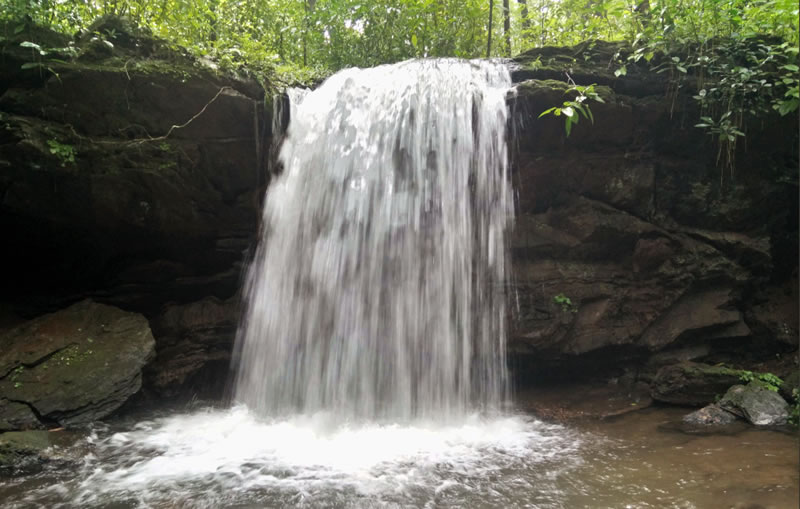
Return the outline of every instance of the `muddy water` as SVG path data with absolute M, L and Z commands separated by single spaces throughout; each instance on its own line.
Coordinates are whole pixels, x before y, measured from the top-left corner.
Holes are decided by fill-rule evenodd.
M 461 423 L 352 423 L 346 426 L 319 414 L 264 422 L 241 407 L 230 410 L 208 410 L 98 427 L 60 453 L 63 457 L 79 459 L 69 467 L 50 468 L 32 476 L 0 479 L 0 498 L 3 507 L 92 507 L 115 508 L 144 507 L 430 507 L 637 508 L 798 508 L 798 437 L 790 433 L 738 427 L 725 434 L 688 434 L 677 427 L 683 411 L 676 409 L 650 409 L 603 421 L 593 420 L 563 426 L 543 423 L 525 415 L 490 417 L 471 416 Z
M 793 509 L 799 507 L 800 464 L 797 434 L 756 429 L 743 425 L 725 434 L 688 433 L 680 431 L 680 418 L 687 411 L 679 409 L 649 409 L 610 420 L 588 422 L 573 428 L 584 436 L 602 437 L 601 442 L 584 447 L 582 456 L 585 462 L 572 472 L 568 482 L 574 489 L 564 489 L 563 507 L 702 508 L 779 508 Z

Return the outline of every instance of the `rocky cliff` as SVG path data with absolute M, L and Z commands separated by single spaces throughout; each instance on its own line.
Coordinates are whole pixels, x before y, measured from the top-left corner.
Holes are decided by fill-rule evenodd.
M 510 347 L 522 376 L 574 376 L 627 369 L 643 374 L 676 360 L 749 363 L 771 359 L 798 348 L 797 292 L 798 144 L 796 116 L 771 118 L 747 127 L 747 142 L 736 154 L 736 172 L 718 167 L 715 140 L 694 125 L 699 117 L 692 95 L 697 92 L 691 77 L 677 85 L 645 66 L 633 67 L 625 78 L 616 78 L 608 64 L 619 47 L 601 42 L 570 48 L 546 48 L 517 57 L 517 96 L 511 100 L 515 120 L 517 215 L 513 244 L 514 278 L 510 285 L 517 304 Z M 537 118 L 541 111 L 564 102 L 565 83 L 551 80 L 560 77 L 583 85 L 596 84 L 605 102 L 591 104 L 595 122 L 581 122 L 567 138 L 561 118 Z
M 194 374 L 202 387 L 209 386 L 201 372 L 207 364 L 219 369 L 212 378 L 225 379 L 236 318 L 236 298 L 242 265 L 258 227 L 259 201 L 269 179 L 266 166 L 272 114 L 262 86 L 252 79 L 221 72 L 211 63 L 195 59 L 116 18 L 100 20 L 89 33 L 72 39 L 32 26 L 0 42 L 0 222 L 6 247 L 0 254 L 3 280 L 0 321 L 9 324 L 62 308 L 85 297 L 146 314 L 157 336 L 157 360 L 146 371 L 145 388 L 174 394 L 184 382 L 191 394 Z M 220 303 L 220 312 L 207 313 L 209 300 Z M 186 312 L 186 307 L 197 300 L 202 312 Z
M 617 78 L 607 66 L 613 46 L 599 44 L 526 53 L 517 59 L 516 92 L 508 97 L 512 109 L 513 177 L 518 202 L 512 249 L 510 354 L 519 381 L 595 375 L 602 378 L 624 374 L 647 381 L 657 367 L 681 360 L 728 362 L 747 367 L 797 349 L 797 119 L 773 118 L 750 128 L 733 177 L 719 172 L 713 140 L 697 128 L 690 81 L 676 91 L 659 75 L 632 65 L 626 77 Z M 1 326 L 63 308 L 87 297 L 146 315 L 155 341 L 156 358 L 144 368 L 143 390 L 155 398 L 220 395 L 226 379 L 237 319 L 241 270 L 257 233 L 260 199 L 269 180 L 268 148 L 272 142 L 271 107 L 263 87 L 251 79 L 224 73 L 116 20 L 106 20 L 90 34 L 71 39 L 32 27 L 1 42 L 0 55 L 0 222 L 4 235 Z M 562 118 L 537 118 L 540 112 L 563 101 L 567 74 L 579 84 L 596 83 L 606 103 L 591 104 L 595 124 L 583 121 L 566 137 Z

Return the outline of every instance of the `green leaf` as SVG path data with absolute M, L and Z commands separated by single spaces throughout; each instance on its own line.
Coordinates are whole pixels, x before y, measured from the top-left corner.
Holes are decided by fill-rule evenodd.
M 627 74 L 627 69 L 624 65 L 618 69 L 614 71 L 614 75 L 617 77 L 622 76 L 626 76 Z
M 782 69 L 788 70 L 792 72 L 796 72 L 800 70 L 800 67 L 796 66 L 798 65 L 791 64 L 787 64 L 783 66 L 782 65 Z
M 417 48 L 418 44 L 418 42 L 416 34 L 412 34 L 411 39 L 411 43 L 414 48 Z
M 38 50 L 42 50 L 41 46 L 35 43 L 28 41 L 23 41 L 20 45 L 21 47 L 30 48 Z
M 561 110 L 565 116 L 569 117 L 573 117 L 574 113 L 574 111 L 573 107 L 569 106 L 567 106 Z
M 544 116 L 555 112 L 557 109 L 556 107 L 552 107 L 542 112 L 538 117 L 539 118 L 543 117 Z

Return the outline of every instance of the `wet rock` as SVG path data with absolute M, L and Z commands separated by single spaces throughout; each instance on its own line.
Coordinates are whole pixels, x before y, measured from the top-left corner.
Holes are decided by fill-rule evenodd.
M 540 418 L 562 422 L 578 419 L 605 419 L 644 409 L 651 406 L 652 402 L 645 384 L 634 382 L 627 383 L 623 380 L 622 382 L 603 384 L 588 384 L 570 383 L 554 386 L 541 386 L 516 393 L 516 404 L 522 409 L 532 413 Z
M 712 404 L 684 416 L 682 420 L 684 424 L 695 426 L 722 426 L 730 424 L 737 420 L 737 416 L 723 409 L 718 404 Z
M 702 406 L 710 403 L 723 394 L 733 385 L 740 381 L 741 372 L 728 368 L 692 362 L 686 362 L 663 367 L 656 373 L 651 386 L 651 395 L 655 400 L 668 403 L 691 406 Z
M 154 356 L 154 340 L 147 321 L 142 315 L 123 311 L 117 308 L 85 300 L 58 312 L 42 316 L 5 332 L 0 337 L 0 401 L 4 402 L 0 407 L 4 412 L 0 417 L 9 427 L 16 426 L 20 428 L 49 425 L 68 425 L 90 422 L 105 417 L 118 408 L 141 387 L 143 366 Z
M 10 473 L 29 472 L 37 470 L 41 463 L 46 460 L 45 451 L 52 446 L 49 431 L 24 431 L 22 432 L 9 432 L 0 434 L 0 472 Z
M 746 385 L 735 385 L 728 390 L 719 402 L 721 408 L 741 417 L 753 424 L 759 426 L 779 426 L 787 423 L 789 415 L 789 407 L 785 400 L 776 392 L 769 390 L 756 380 Z
M 210 296 L 199 301 L 186 304 L 169 304 L 153 322 L 154 333 L 158 338 L 157 359 L 145 369 L 145 386 L 161 397 L 170 399 L 182 396 L 201 397 L 219 397 L 228 378 L 231 355 L 236 332 L 238 316 L 238 297 L 222 301 Z
M 60 468 L 71 468 L 85 461 L 86 455 L 91 453 L 89 442 L 83 441 L 86 432 L 80 431 L 69 431 L 57 429 L 48 431 L 38 430 L 0 433 L 0 474 L 29 474 L 38 472 L 46 464 Z
M 15 401 L 10 401 L 7 399 L 0 399 L 0 432 L 5 431 L 32 429 L 39 428 L 41 423 L 30 406 L 24 403 Z

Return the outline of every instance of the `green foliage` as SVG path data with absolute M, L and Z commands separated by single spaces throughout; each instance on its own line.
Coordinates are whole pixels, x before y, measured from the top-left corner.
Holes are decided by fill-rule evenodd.
M 776 392 L 778 391 L 783 383 L 783 380 L 777 376 L 771 373 L 754 373 L 751 371 L 743 370 L 740 375 L 740 380 L 747 383 L 754 381 L 758 381 L 762 386 L 771 391 Z
M 604 101 L 597 93 L 594 88 L 595 84 L 584 86 L 575 85 L 573 81 L 565 93 L 575 96 L 574 98 L 563 102 L 562 106 L 558 107 L 552 107 L 542 112 L 539 116 L 539 118 L 547 115 L 564 116 L 565 120 L 565 127 L 566 135 L 569 136 L 573 125 L 578 124 L 581 115 L 590 120 L 593 124 L 594 118 L 589 105 L 586 101 L 590 99 L 597 102 L 603 103 Z
M 0 0 L 0 21 L 12 20 L 11 30 L 25 31 L 23 18 L 65 33 L 86 30 L 97 17 L 108 15 L 126 16 L 157 36 L 190 49 L 195 54 L 215 58 L 224 65 L 271 68 L 278 64 L 333 70 L 349 66 L 368 66 L 415 57 L 473 57 L 486 56 L 490 0 L 245 0 L 99 0 L 88 2 L 81 0 Z M 628 42 L 639 57 L 649 61 L 659 54 L 672 53 L 689 44 L 710 48 L 720 39 L 744 39 L 759 35 L 772 35 L 796 47 L 798 36 L 798 8 L 796 0 L 646 0 L 599 0 L 591 3 L 580 0 L 528 0 L 525 4 L 510 2 L 510 52 L 504 45 L 502 2 L 493 2 L 492 56 L 504 56 L 544 45 L 572 45 L 591 39 Z M 95 34 L 113 44 L 117 33 Z M 673 68 L 691 70 L 683 61 Z M 622 75 L 627 70 L 624 62 L 617 69 Z
M 64 167 L 68 164 L 74 164 L 76 152 L 74 147 L 71 145 L 61 143 L 54 139 L 47 140 L 47 142 L 51 154 L 55 155 L 60 161 L 62 167 Z
M 560 306 L 563 312 L 577 312 L 577 306 L 574 305 L 570 298 L 561 293 L 553 297 L 553 301 Z
M 749 119 L 762 118 L 776 110 L 781 116 L 798 110 L 798 47 L 789 43 L 757 39 L 727 39 L 716 44 L 711 48 L 699 48 L 687 58 L 687 65 L 699 79 L 698 92 L 694 97 L 700 106 L 703 113 L 697 127 L 706 129 L 715 139 L 718 145 L 717 161 L 722 171 L 721 180 L 726 169 L 733 178 L 737 140 L 746 135 L 745 130 Z
M 124 16 L 154 35 L 217 63 L 222 70 L 251 72 L 268 85 L 309 85 L 321 81 L 333 71 L 350 66 L 369 66 L 420 57 L 486 57 L 488 39 L 495 41 L 488 54 L 505 57 L 534 47 L 571 45 L 594 39 L 625 42 L 627 48 L 608 62 L 616 77 L 626 76 L 635 66 L 644 64 L 664 74 L 674 101 L 680 88 L 692 86 L 701 112 L 695 125 L 709 134 L 717 145 L 721 179 L 734 176 L 737 147 L 746 135 L 748 122 L 774 113 L 786 115 L 797 112 L 800 101 L 798 81 L 798 6 L 796 0 L 625 0 L 542 0 L 510 3 L 509 32 L 505 35 L 503 3 L 484 0 L 213 0 L 92 0 L 0 0 L 0 20 L 5 28 L 0 39 L 28 34 L 33 23 L 65 33 L 79 33 L 113 50 L 121 35 L 114 29 L 98 30 L 91 25 L 99 16 Z M 591 87 L 580 88 L 572 82 L 568 100 L 542 114 L 564 117 L 567 136 L 582 117 L 594 121 L 587 99 L 600 100 Z M 75 55 L 75 47 L 49 48 L 33 35 L 22 44 L 35 55 L 24 67 L 57 76 L 57 62 Z M 488 24 L 491 8 L 495 22 Z M 64 153 L 64 162 L 70 162 L 70 154 Z

